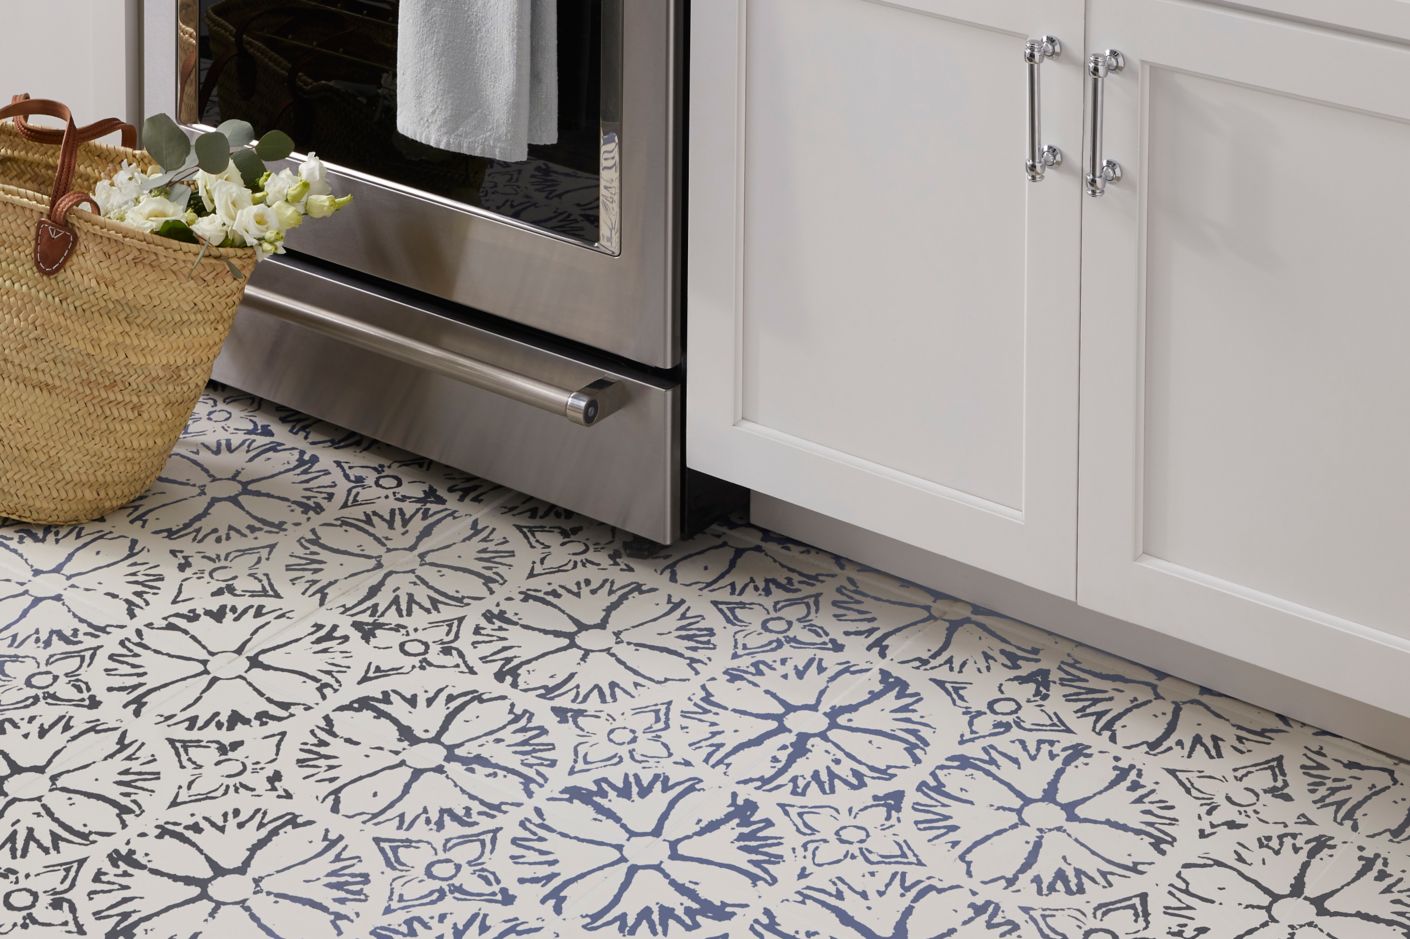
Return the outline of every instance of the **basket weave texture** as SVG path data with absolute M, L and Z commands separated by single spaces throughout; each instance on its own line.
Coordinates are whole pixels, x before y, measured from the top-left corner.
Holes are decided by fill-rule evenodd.
M 51 277 L 35 269 L 36 226 L 48 207 L 60 148 L 25 138 L 11 124 L 0 124 L 0 516 L 34 522 L 63 523 L 95 519 L 132 500 L 152 484 L 180 435 L 231 326 L 246 282 L 231 275 L 226 258 L 248 277 L 256 262 L 255 249 L 210 249 L 198 264 L 199 247 L 142 232 L 81 209 L 67 215 L 78 240 L 64 267 Z M 152 167 L 146 152 L 91 142 L 82 144 L 70 189 L 89 192 L 125 160 Z

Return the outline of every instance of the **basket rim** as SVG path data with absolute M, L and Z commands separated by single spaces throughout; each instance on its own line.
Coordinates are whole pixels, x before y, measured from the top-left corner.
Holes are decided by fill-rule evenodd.
M 144 247 L 166 252 L 176 257 L 194 261 L 203 248 L 200 244 L 192 244 L 141 230 L 116 220 L 101 216 L 88 210 L 76 208 L 70 212 L 66 221 L 81 233 L 86 229 L 107 239 L 128 240 Z M 0 182 L 0 202 L 17 206 L 34 213 L 37 219 L 48 212 L 48 199 L 34 191 Z M 208 247 L 202 260 L 245 259 L 259 254 L 255 247 Z

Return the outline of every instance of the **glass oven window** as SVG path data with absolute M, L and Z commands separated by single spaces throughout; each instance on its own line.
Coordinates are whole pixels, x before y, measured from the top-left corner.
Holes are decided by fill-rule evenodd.
M 287 131 L 301 150 L 372 176 L 501 215 L 574 239 L 614 249 L 611 207 L 614 203 L 617 133 L 612 118 L 621 88 L 603 87 L 619 80 L 619 37 L 613 37 L 615 1 L 593 0 L 545 0 L 556 3 L 557 134 L 555 143 L 528 144 L 526 160 L 511 162 L 430 146 L 397 132 L 398 0 L 179 0 L 179 108 L 182 122 L 214 126 L 231 117 L 248 120 L 259 134 L 274 127 Z M 467 67 L 465 81 L 473 81 L 473 70 Z

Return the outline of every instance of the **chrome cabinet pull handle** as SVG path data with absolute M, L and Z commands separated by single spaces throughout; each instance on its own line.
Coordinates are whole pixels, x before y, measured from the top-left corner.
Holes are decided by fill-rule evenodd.
M 1062 164 L 1062 154 L 1058 147 L 1042 144 L 1041 121 L 1041 65 L 1045 59 L 1058 57 L 1061 53 L 1061 42 L 1053 36 L 1041 36 L 1026 40 L 1024 54 L 1027 65 L 1028 93 L 1028 117 L 1026 173 L 1029 180 L 1035 182 L 1044 180 L 1046 168 Z
M 1104 52 L 1092 54 L 1087 62 L 1087 69 L 1091 91 L 1091 117 L 1089 145 L 1089 166 L 1086 175 L 1086 188 L 1089 196 L 1098 197 L 1104 195 L 1107 183 L 1121 181 L 1122 169 L 1119 163 L 1103 157 L 1104 119 L 1104 82 L 1109 73 L 1122 71 L 1126 65 L 1122 52 L 1108 49 Z

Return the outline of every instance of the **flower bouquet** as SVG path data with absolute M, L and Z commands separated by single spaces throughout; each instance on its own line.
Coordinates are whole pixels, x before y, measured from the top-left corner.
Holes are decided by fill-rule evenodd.
M 326 218 L 349 203 L 352 196 L 334 196 L 321 161 L 311 151 L 296 172 L 288 168 L 272 171 L 266 164 L 288 158 L 295 143 L 283 131 L 271 130 L 256 140 L 250 123 L 231 119 L 191 140 L 169 116 L 160 114 L 148 118 L 143 127 L 144 144 L 159 168 L 148 170 L 125 159 L 112 177 L 98 181 L 92 196 L 103 216 L 143 231 L 202 246 L 197 263 L 204 257 L 206 247 L 248 247 L 257 249 L 257 257 L 284 253 L 285 232 L 301 225 L 305 217 Z M 227 260 L 233 274 L 240 272 Z

